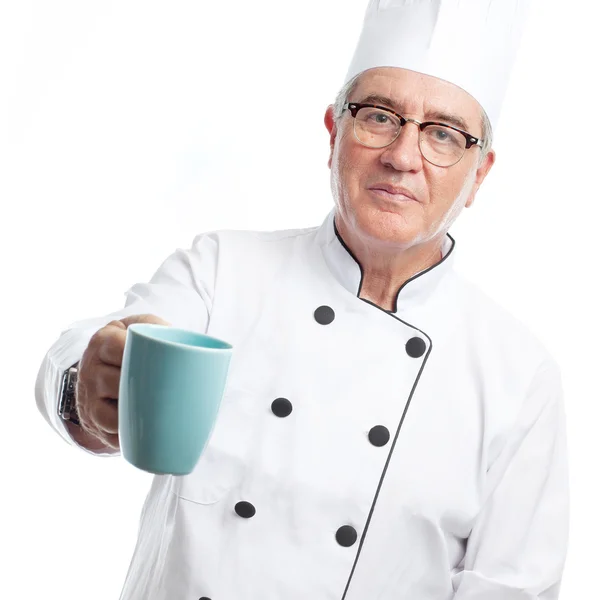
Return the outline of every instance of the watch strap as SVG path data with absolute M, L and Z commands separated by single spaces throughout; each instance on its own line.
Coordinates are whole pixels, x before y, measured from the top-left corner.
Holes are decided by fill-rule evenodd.
M 78 370 L 78 361 L 63 373 L 58 405 L 58 415 L 64 420 L 80 426 L 80 423 L 76 408 L 76 389 Z

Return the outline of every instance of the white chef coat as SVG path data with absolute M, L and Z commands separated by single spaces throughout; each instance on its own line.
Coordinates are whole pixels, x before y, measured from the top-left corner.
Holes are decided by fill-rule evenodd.
M 112 319 L 150 312 L 177 326 L 208 333 L 232 343 L 234 348 L 226 390 L 212 436 L 193 474 L 183 477 L 156 475 L 143 508 L 138 539 L 121 600 L 438 600 L 546 600 L 557 599 L 568 539 L 568 492 L 564 412 L 560 370 L 542 343 L 521 323 L 453 269 L 456 241 L 446 234 L 441 261 L 411 278 L 398 291 L 396 310 L 388 312 L 359 297 L 362 269 L 339 235 L 332 210 L 319 227 L 271 232 L 219 231 L 197 235 L 190 250 L 178 250 L 163 263 L 149 283 L 134 285 L 128 292 L 124 310 L 75 323 L 52 345 L 40 369 L 35 392 L 40 410 L 62 437 L 74 444 L 56 413 L 60 374 L 79 359 L 93 333 Z

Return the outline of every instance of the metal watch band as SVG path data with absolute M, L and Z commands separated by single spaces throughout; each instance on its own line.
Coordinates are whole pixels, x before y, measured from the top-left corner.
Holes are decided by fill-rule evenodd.
M 77 413 L 75 404 L 76 398 L 76 388 L 78 369 L 78 364 L 77 362 L 63 373 L 58 406 L 58 414 L 63 420 L 71 422 L 77 425 L 80 424 Z

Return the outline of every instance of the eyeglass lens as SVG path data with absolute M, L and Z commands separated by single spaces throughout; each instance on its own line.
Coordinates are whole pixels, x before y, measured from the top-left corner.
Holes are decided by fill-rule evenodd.
M 425 159 L 438 166 L 450 166 L 462 158 L 466 147 L 466 140 L 464 136 L 450 128 L 442 125 L 429 125 L 419 132 L 419 143 L 420 149 Z M 362 107 L 356 114 L 354 126 L 355 133 L 360 142 L 370 147 L 379 148 L 389 145 L 398 136 L 401 127 L 400 120 L 388 112 L 369 107 Z

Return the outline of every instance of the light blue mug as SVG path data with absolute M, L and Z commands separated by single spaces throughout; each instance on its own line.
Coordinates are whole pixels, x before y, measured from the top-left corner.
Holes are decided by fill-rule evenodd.
M 121 455 L 135 467 L 154 474 L 186 475 L 192 472 L 202 453 L 214 426 L 224 391 L 233 347 L 224 341 L 202 334 L 162 325 L 137 323 L 128 326 L 121 372 L 118 406 Z

